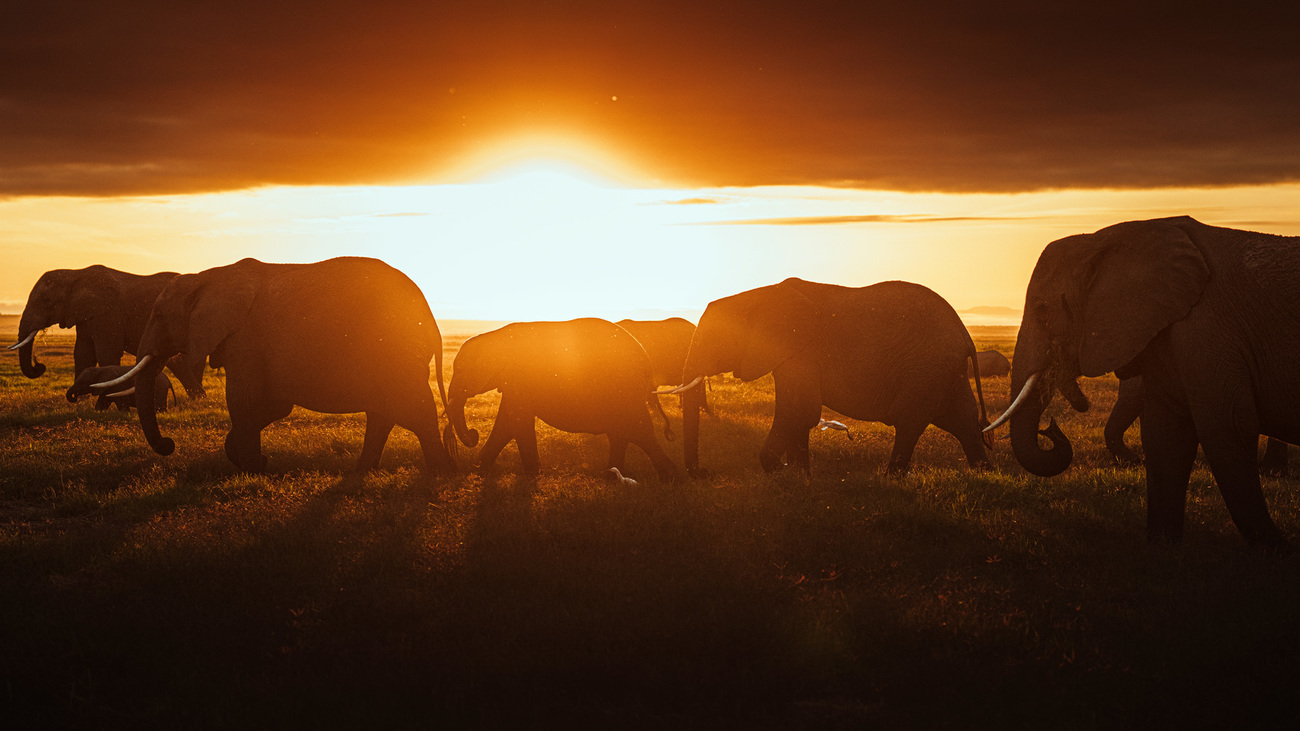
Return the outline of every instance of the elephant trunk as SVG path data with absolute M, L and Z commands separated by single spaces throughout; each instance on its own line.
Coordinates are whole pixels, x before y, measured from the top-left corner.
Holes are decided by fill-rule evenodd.
M 76 403 L 81 392 L 76 390 L 76 385 L 68 388 L 65 394 L 66 400 L 71 403 Z
M 155 401 L 155 388 L 140 388 L 135 391 L 135 402 L 141 427 L 147 440 L 154 451 L 163 456 L 168 456 L 174 452 L 175 444 L 173 440 L 161 435 L 156 418 L 157 405 Z M 143 362 L 139 372 L 135 375 L 136 383 L 154 383 L 168 358 L 154 358 Z
M 476 430 L 468 428 L 464 411 L 467 399 L 453 395 L 447 403 L 447 410 L 449 422 L 461 444 L 469 448 L 473 448 L 477 446 L 479 439 L 479 434 Z M 449 452 L 454 446 L 454 442 L 448 445 Z M 444 442 L 449 441 L 445 433 Z
M 1053 418 L 1046 429 L 1039 430 L 1040 419 L 1051 398 L 1050 387 L 1026 380 L 1025 401 L 1011 417 L 1010 440 L 1016 458 L 1023 468 L 1037 476 L 1050 477 L 1062 472 L 1072 463 L 1073 451 L 1070 443 Z M 1043 449 L 1039 443 L 1040 434 L 1051 443 L 1051 448 Z M 1018 385 L 1013 377 L 1013 386 Z
M 17 346 L 21 371 L 27 378 L 34 379 L 39 377 L 45 373 L 47 367 L 36 360 L 33 352 L 35 335 L 44 328 L 31 318 L 24 316 L 20 322 L 18 331 L 19 339 Z

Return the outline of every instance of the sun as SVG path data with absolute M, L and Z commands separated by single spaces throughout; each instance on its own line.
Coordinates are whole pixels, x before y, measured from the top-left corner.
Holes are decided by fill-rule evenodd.
M 514 178 L 547 175 L 583 181 L 596 186 L 642 187 L 656 184 L 635 161 L 580 138 L 558 135 L 527 135 L 500 140 L 470 152 L 448 165 L 439 177 L 445 182 L 460 183 L 497 183 Z

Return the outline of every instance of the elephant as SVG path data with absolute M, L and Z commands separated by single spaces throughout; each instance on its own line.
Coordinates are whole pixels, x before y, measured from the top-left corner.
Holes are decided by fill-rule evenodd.
M 47 368 L 33 357 L 33 342 L 37 333 L 56 324 L 63 328 L 75 328 L 74 359 L 74 378 L 93 366 L 115 366 L 120 364 L 124 353 L 138 354 L 139 342 L 152 306 L 159 293 L 178 273 L 162 272 L 150 275 L 137 275 L 94 264 L 82 269 L 58 269 L 45 272 L 33 287 L 20 320 L 17 342 L 8 349 L 19 351 L 21 371 L 29 378 L 39 378 Z M 202 384 L 203 360 L 181 357 L 168 365 L 191 398 L 202 398 L 205 394 Z
M 1104 432 L 1105 444 L 1118 463 L 1130 465 L 1140 464 L 1142 459 L 1123 442 L 1125 431 L 1140 417 L 1143 406 L 1144 396 L 1142 376 L 1135 377 L 1120 380 L 1116 402 L 1105 425 Z M 1264 453 L 1259 463 L 1259 473 L 1267 475 L 1285 475 L 1289 456 L 1286 442 L 1268 436 Z
M 646 351 L 650 358 L 652 366 L 652 381 L 657 386 L 682 384 L 682 371 L 690 345 L 696 329 L 694 324 L 683 318 L 675 317 L 654 321 L 623 319 L 615 323 L 633 335 Z M 684 420 L 684 453 L 686 458 L 685 467 L 689 474 L 698 474 L 698 419 Z M 712 411 L 707 401 L 707 388 L 689 389 L 681 395 L 683 415 L 701 409 L 712 416 Z
M 1141 440 L 1145 455 L 1148 538 L 1178 542 L 1183 534 L 1187 488 L 1198 445 L 1204 453 L 1234 523 L 1248 543 L 1276 552 L 1288 546 L 1268 512 L 1255 465 L 1260 433 L 1294 444 L 1300 433 L 1300 239 L 1211 226 L 1184 216 L 1120 223 L 1089 234 L 1074 235 L 1049 243 L 1040 255 L 1027 287 L 1025 309 L 1014 354 L 1010 392 L 1018 396 L 990 429 L 1009 420 L 1013 452 L 1024 469 L 1041 477 L 1059 474 L 1072 463 L 1073 447 L 1054 419 L 1040 432 L 1041 417 L 1057 391 L 1079 412 L 1090 406 L 1076 379 L 1113 372 L 1121 379 L 1142 376 L 1145 394 L 1141 415 Z M 1051 446 L 1039 445 L 1040 434 Z
M 609 465 L 622 471 L 629 442 L 644 450 L 661 480 L 671 481 L 677 478 L 677 467 L 659 447 L 649 406 L 659 404 L 653 392 L 652 363 L 644 348 L 628 331 L 604 319 L 582 318 L 566 322 L 517 322 L 467 339 L 454 359 L 447 404 L 449 424 L 443 438 L 450 451 L 455 449 L 455 439 L 470 449 L 478 444 L 478 431 L 468 428 L 464 411 L 468 398 L 493 390 L 501 391 L 501 399 L 495 422 L 479 456 L 480 467 L 488 470 L 511 439 L 517 443 L 523 472 L 533 476 L 540 472 L 535 420 L 539 418 L 556 429 L 577 433 L 607 434 L 609 442 Z
M 94 408 L 100 411 L 105 410 L 111 405 L 115 405 L 118 410 L 127 410 L 136 405 L 134 379 L 121 385 L 122 391 L 113 392 L 103 389 L 91 389 L 93 384 L 120 377 L 130 370 L 130 366 L 117 365 L 89 367 L 78 375 L 73 385 L 66 390 L 66 397 L 69 402 L 75 403 L 81 395 L 96 393 L 97 397 Z M 166 411 L 167 392 L 171 391 L 175 403 L 175 392 L 170 380 L 163 372 L 159 371 L 154 382 L 154 399 L 159 411 Z
M 208 359 L 211 366 L 226 369 L 226 396 L 230 426 L 224 452 L 241 472 L 264 472 L 267 461 L 261 450 L 261 430 L 289 414 L 295 406 L 326 413 L 366 413 L 365 437 L 357 469 L 363 472 L 376 468 L 393 425 L 399 425 L 417 434 L 428 470 L 435 474 L 455 473 L 456 467 L 440 441 L 437 405 L 429 384 L 429 364 L 432 359 L 441 397 L 446 402 L 442 373 L 442 337 L 422 291 L 405 274 L 375 258 L 343 257 L 307 264 L 265 263 L 252 258 L 174 278 L 158 296 L 140 340 L 141 359 L 125 376 L 100 385 L 116 387 L 132 376 L 147 381 L 156 376 L 166 359 L 179 351 Z M 161 435 L 156 419 L 153 393 L 146 389 L 135 392 L 141 429 L 154 450 L 165 457 L 174 451 L 174 441 Z
M 993 376 L 998 377 L 1010 375 L 1011 367 L 1010 361 L 1001 352 L 994 350 L 977 351 L 977 360 L 980 376 L 985 377 Z M 974 377 L 975 367 L 975 362 L 970 362 L 967 367 L 967 378 Z
M 942 297 L 922 285 L 897 280 L 856 288 L 789 278 L 777 284 L 757 288 L 710 302 L 700 320 L 682 372 L 687 389 L 709 376 L 730 371 L 744 382 L 772 373 L 775 387 L 775 416 L 758 458 L 765 471 L 780 469 L 786 457 L 810 474 L 809 431 L 820 423 L 823 405 L 852 418 L 881 422 L 895 427 L 895 440 L 886 471 L 893 476 L 908 472 L 914 448 L 929 423 L 958 438 L 970 467 L 987 467 L 988 461 L 979 426 L 986 422 L 981 382 L 977 376 L 978 406 L 966 378 L 967 360 L 977 357 L 974 343 L 955 311 Z M 698 412 L 685 418 L 698 421 Z

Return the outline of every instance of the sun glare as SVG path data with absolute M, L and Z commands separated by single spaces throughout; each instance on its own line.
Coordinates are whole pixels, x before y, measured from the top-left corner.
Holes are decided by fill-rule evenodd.
M 477 149 L 444 167 L 437 177 L 439 183 L 496 183 L 516 177 L 538 174 L 549 174 L 571 178 L 602 186 L 646 186 L 656 184 L 633 160 L 609 152 L 589 142 L 570 137 L 534 135 L 507 139 Z

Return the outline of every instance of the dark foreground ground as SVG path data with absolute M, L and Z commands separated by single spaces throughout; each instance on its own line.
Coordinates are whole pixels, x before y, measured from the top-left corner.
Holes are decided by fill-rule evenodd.
M 1099 430 L 1114 396 L 1114 380 L 1092 380 L 1093 413 L 1059 415 L 1079 454 L 1072 470 L 1048 481 L 1024 475 L 1000 441 L 991 472 L 965 472 L 955 440 L 931 430 L 922 441 L 911 477 L 891 481 L 880 476 L 892 435 L 887 428 L 850 421 L 855 439 L 831 431 L 814 434 L 814 477 L 762 474 L 755 457 L 771 412 L 770 381 L 749 385 L 718 379 L 712 394 L 719 418 L 705 421 L 705 462 L 714 478 L 662 485 L 639 454 L 628 465 L 642 485 L 616 486 L 603 482 L 604 439 L 544 432 L 542 477 L 519 479 L 512 446 L 494 474 L 428 479 L 411 435 L 396 431 L 379 472 L 362 477 L 348 473 L 361 444 L 362 420 L 298 412 L 265 432 L 270 475 L 236 476 L 223 457 L 222 377 L 209 371 L 210 400 L 181 406 L 161 420 L 179 448 L 165 459 L 145 446 L 133 416 L 70 405 L 61 396 L 70 379 L 70 341 L 55 332 L 40 342 L 50 373 L 35 383 L 21 376 L 12 355 L 0 358 L 0 726 L 7 728 L 891 728 L 1300 728 L 1300 559 L 1266 559 L 1245 549 L 1205 469 L 1193 475 L 1186 542 L 1179 546 L 1146 544 L 1141 470 L 1115 469 L 1104 451 Z M 1300 507 L 1294 479 L 1267 479 L 1272 512 L 1287 535 L 1300 540 Z M 1006 407 L 1006 378 L 985 383 L 992 411 Z M 494 402 L 483 398 L 470 419 L 483 430 L 490 422 Z M 983 343 L 1010 351 L 1010 335 L 986 330 Z

